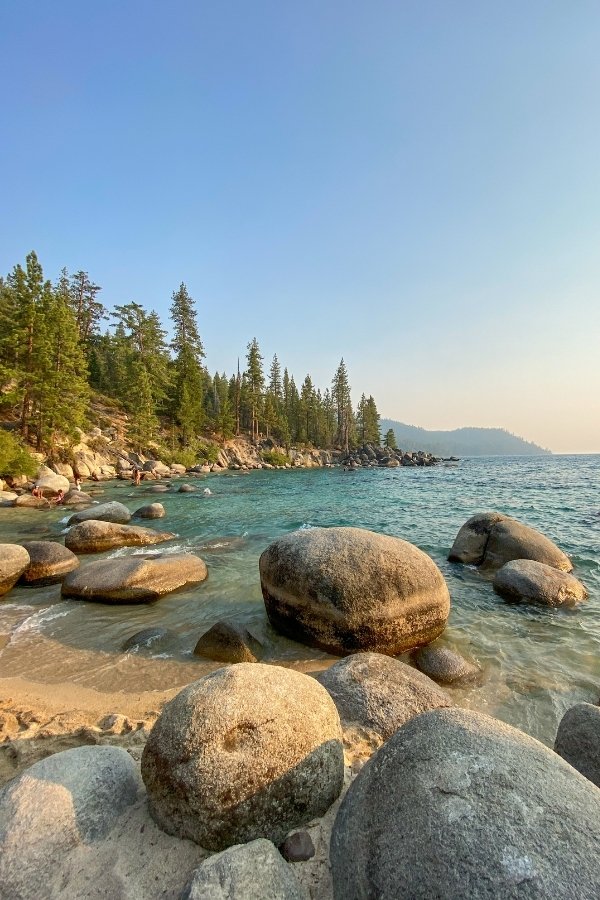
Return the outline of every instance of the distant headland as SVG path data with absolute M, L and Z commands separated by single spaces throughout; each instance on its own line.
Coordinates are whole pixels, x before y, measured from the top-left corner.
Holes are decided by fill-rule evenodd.
M 388 419 L 381 419 L 381 427 L 383 434 L 390 429 L 394 431 L 397 445 L 410 451 L 423 449 L 435 455 L 446 456 L 523 455 L 549 455 L 551 451 L 500 428 L 464 427 L 448 431 L 438 430 L 430 430 Z

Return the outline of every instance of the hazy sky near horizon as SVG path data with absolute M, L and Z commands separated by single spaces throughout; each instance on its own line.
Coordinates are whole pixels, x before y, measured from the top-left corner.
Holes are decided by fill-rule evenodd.
M 380 2 L 199 2 L 43 2 L 0 0 L 0 98 L 2 103 L 0 269 L 4 275 L 33 248 L 52 279 L 61 268 L 89 270 L 108 306 L 135 300 L 167 316 L 171 294 L 183 280 L 196 300 L 209 369 L 232 371 L 250 339 L 257 336 L 267 365 L 274 351 L 300 382 L 308 370 L 324 388 L 343 354 L 356 398 L 372 392 L 383 415 L 428 428 L 499 425 L 559 452 L 600 452 L 600 4 L 583 0 Z

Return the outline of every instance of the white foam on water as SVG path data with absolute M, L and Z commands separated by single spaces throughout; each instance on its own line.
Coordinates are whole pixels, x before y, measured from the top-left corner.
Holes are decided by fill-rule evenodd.
M 303 523 L 298 530 L 309 530 L 315 528 L 313 527 L 316 527 L 309 523 Z
M 15 638 L 32 633 L 41 633 L 44 627 L 54 620 L 64 617 L 70 613 L 72 609 L 64 609 L 64 603 L 60 603 L 39 611 L 28 617 L 12 632 L 10 643 L 14 642 Z

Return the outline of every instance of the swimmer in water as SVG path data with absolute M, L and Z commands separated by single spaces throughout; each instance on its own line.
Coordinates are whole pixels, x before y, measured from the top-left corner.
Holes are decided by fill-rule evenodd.
M 210 489 L 209 488 L 205 488 L 203 492 L 205 496 L 213 495 Z

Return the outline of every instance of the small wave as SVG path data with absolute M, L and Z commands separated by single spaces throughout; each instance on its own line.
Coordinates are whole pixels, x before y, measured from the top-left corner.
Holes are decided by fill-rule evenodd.
M 16 638 L 28 633 L 40 633 L 44 626 L 57 619 L 64 617 L 70 613 L 72 609 L 65 609 L 63 602 L 42 610 L 26 618 L 13 632 L 11 636 L 11 643 Z
M 299 528 L 298 530 L 309 530 L 315 528 L 313 527 L 316 527 L 309 523 L 303 523 Z
M 175 544 L 177 545 L 166 547 L 158 547 L 154 545 L 133 548 L 131 547 L 122 547 L 115 550 L 106 558 L 110 559 L 125 558 L 135 556 L 154 556 L 180 554 L 188 551 L 188 548 L 182 544 Z

